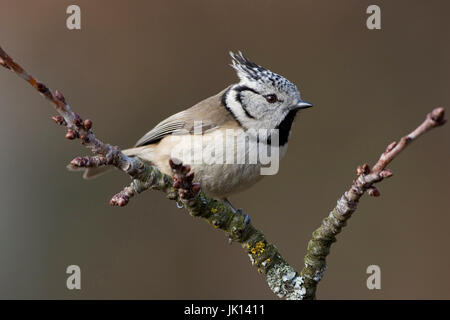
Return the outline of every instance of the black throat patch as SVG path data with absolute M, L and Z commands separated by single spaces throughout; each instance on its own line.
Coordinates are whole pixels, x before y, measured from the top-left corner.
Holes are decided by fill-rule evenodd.
M 297 110 L 293 110 L 289 111 L 285 118 L 284 118 L 276 128 L 277 129 L 279 130 L 279 145 L 282 146 L 286 144 L 288 142 L 289 136 L 293 122 L 298 111 L 298 108 Z

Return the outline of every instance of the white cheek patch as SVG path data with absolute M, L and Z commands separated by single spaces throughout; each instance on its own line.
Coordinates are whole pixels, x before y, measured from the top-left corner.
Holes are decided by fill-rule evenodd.
M 232 88 L 227 94 L 226 101 L 227 107 L 239 123 L 246 129 L 274 129 L 282 119 L 282 107 L 267 108 L 269 106 L 262 105 L 257 107 L 254 105 L 257 101 L 252 101 L 247 97 L 243 97 L 243 101 L 247 107 L 247 112 L 255 118 L 251 117 L 247 114 L 242 105 L 236 98 L 236 91 Z M 241 82 L 238 86 L 246 84 Z

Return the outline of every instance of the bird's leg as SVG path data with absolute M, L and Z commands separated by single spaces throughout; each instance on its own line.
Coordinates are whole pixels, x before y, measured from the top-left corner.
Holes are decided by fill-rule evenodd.
M 236 209 L 232 204 L 227 198 L 224 198 L 223 200 L 230 208 L 233 212 L 234 213 L 238 215 L 244 215 L 244 225 L 247 226 L 250 222 L 251 220 L 249 215 L 243 213 L 242 209 Z
M 182 203 L 186 203 L 195 198 L 200 193 L 200 184 L 196 183 L 193 183 L 194 173 L 189 165 L 185 165 L 177 159 L 171 158 L 169 161 L 173 176 L 173 187 L 177 190 Z M 250 216 L 247 214 L 243 214 L 242 209 L 235 209 L 228 199 L 224 198 L 223 200 L 230 208 L 235 217 L 232 218 L 233 228 L 233 238 L 231 233 L 227 242 L 231 244 L 234 238 L 236 239 L 237 235 L 246 231 L 247 227 L 250 223 Z M 218 213 L 216 208 L 216 212 L 212 212 L 212 216 L 216 215 L 225 214 L 228 218 L 229 214 L 226 211 Z M 217 226 L 219 225 L 215 224 L 213 225 Z
M 223 200 L 230 208 L 233 212 L 233 213 L 237 214 L 238 213 L 242 213 L 242 209 L 236 209 L 232 204 L 227 198 L 224 198 Z
M 223 198 L 223 202 L 227 204 L 235 215 L 243 215 L 244 217 L 244 226 L 243 230 L 245 230 L 247 226 L 250 222 L 251 220 L 249 215 L 247 214 L 243 214 L 243 213 L 242 209 L 236 209 L 232 204 L 227 198 Z M 230 244 L 234 241 L 233 240 L 230 236 L 228 239 L 228 244 Z

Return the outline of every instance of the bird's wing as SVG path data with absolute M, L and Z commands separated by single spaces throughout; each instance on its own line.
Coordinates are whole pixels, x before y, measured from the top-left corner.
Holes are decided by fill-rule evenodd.
M 226 90 L 202 101 L 190 108 L 175 114 L 166 119 L 161 122 L 139 139 L 135 146 L 136 147 L 152 144 L 157 142 L 166 136 L 175 133 L 179 134 L 190 133 L 202 133 L 208 130 L 213 130 L 230 121 L 235 121 L 230 112 L 222 105 L 221 98 Z

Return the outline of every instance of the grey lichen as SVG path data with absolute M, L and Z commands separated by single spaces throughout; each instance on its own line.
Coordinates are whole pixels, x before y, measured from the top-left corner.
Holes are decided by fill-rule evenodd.
M 254 263 L 255 265 L 255 260 L 254 260 L 252 255 L 250 254 L 248 254 L 249 258 L 253 267 Z
M 267 282 L 272 291 L 280 298 L 283 298 L 289 300 L 300 300 L 304 299 L 306 293 L 306 289 L 304 285 L 304 279 L 290 266 L 287 263 L 283 262 L 275 266 L 270 269 L 267 274 L 266 277 Z
M 315 272 L 313 279 L 316 282 L 320 282 L 323 277 L 324 273 L 327 269 L 327 268 L 326 264 L 324 267 L 317 270 Z

